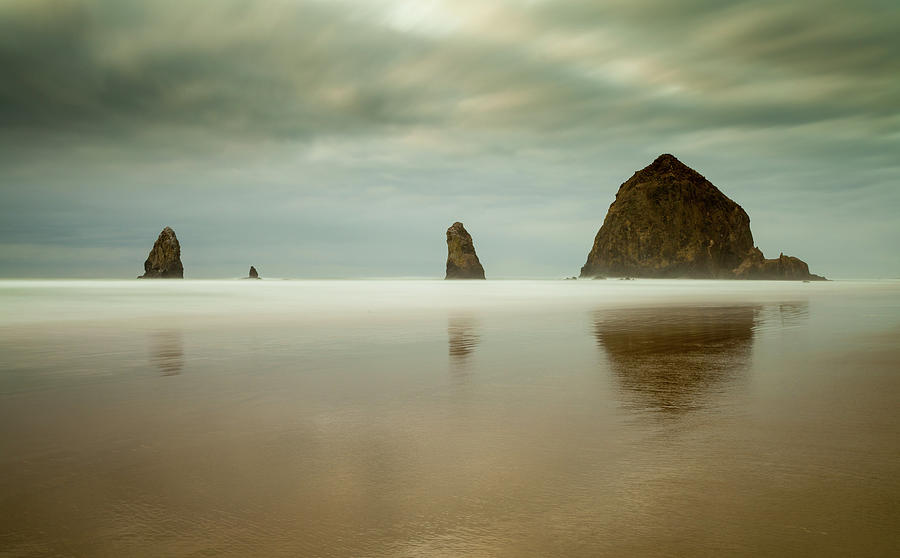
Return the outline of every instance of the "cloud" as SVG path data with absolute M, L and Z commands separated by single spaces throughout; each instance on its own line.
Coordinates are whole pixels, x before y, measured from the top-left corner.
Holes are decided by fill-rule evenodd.
M 483 217 L 486 239 L 495 242 L 511 275 L 537 269 L 564 275 L 579 267 L 617 185 L 660 152 L 675 152 L 748 208 L 758 238 L 790 238 L 789 214 L 851 220 L 829 212 L 829 198 L 863 196 L 859 212 L 881 224 L 857 233 L 857 241 L 873 247 L 872 273 L 900 273 L 884 263 L 891 245 L 873 236 L 896 229 L 898 153 L 900 138 L 900 46 L 900 7 L 883 1 L 802 3 L 718 1 L 510 1 L 302 0 L 196 2 L 116 0 L 8 0 L 0 4 L 0 192 L 3 242 L 11 246 L 46 244 L 53 250 L 73 244 L 54 230 L 79 230 L 92 242 L 140 218 L 150 230 L 173 218 L 219 231 L 223 218 L 252 224 L 255 241 L 279 250 L 298 234 L 318 263 L 290 266 L 292 270 L 346 271 L 346 260 L 360 257 L 360 273 L 429 272 L 431 264 L 412 256 L 414 250 L 441 251 L 442 228 L 465 213 Z M 403 222 L 439 231 L 427 248 L 406 238 L 372 237 L 370 227 Z M 516 245 L 515 231 L 548 230 L 567 247 L 533 254 Z M 825 266 L 832 230 L 798 245 L 798 255 Z M 0 274 L 28 264 L 24 251 L 0 246 Z M 391 246 L 397 263 L 379 270 L 377 259 L 363 262 L 374 246 Z M 358 238 L 328 262 L 329 238 Z M 541 223 L 540 207 L 553 207 L 552 223 Z M 160 197 L 164 194 L 183 200 L 178 208 Z M 577 223 L 566 237 L 558 223 Z M 766 203 L 777 196 L 782 206 L 775 212 Z M 296 208 L 292 217 L 277 218 L 287 207 Z M 203 252 L 227 258 L 211 244 Z M 209 262 L 208 274 L 223 271 Z

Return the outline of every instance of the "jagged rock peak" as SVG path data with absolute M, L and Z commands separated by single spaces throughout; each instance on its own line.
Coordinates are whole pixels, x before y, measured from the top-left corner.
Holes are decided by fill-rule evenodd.
M 166 226 L 159 235 L 144 264 L 145 273 L 137 278 L 183 278 L 183 267 L 180 257 L 180 245 L 173 229 Z
M 677 184 L 690 184 L 699 189 L 707 189 L 722 193 L 701 174 L 670 154 L 661 154 L 651 164 L 634 173 L 631 179 L 625 182 L 621 187 L 635 187 L 642 184 L 652 183 L 672 185 Z
M 678 176 L 689 177 L 695 180 L 706 180 L 701 174 L 685 164 L 673 155 L 669 154 L 660 154 L 651 164 L 637 172 L 636 174 L 658 175 L 671 174 Z
M 248 278 L 251 279 L 259 279 L 259 276 L 257 271 L 255 267 L 251 265 L 249 271 Z
M 484 270 L 476 254 L 472 237 L 466 230 L 461 222 L 455 222 L 447 231 L 446 235 L 448 248 L 448 257 L 446 265 L 446 279 L 485 279 Z

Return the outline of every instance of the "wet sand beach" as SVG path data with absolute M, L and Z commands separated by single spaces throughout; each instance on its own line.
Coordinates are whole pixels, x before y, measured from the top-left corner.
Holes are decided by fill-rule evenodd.
M 795 283 L 706 281 L 495 281 L 467 283 L 374 281 L 0 281 L 0 556 L 890 556 L 900 552 L 900 282 Z

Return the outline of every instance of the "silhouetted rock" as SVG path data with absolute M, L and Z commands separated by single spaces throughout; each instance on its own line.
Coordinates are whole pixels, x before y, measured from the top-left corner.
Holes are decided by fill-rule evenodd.
M 259 276 L 257 271 L 255 267 L 251 265 L 250 268 L 248 278 L 251 279 L 259 279 Z
M 796 258 L 764 260 L 760 251 L 754 247 L 749 216 L 742 208 L 701 175 L 671 155 L 663 154 L 620 186 L 581 272 L 582 277 L 610 276 L 629 277 L 742 278 L 760 278 L 773 274 L 782 279 L 824 279 L 809 273 L 806 264 Z
M 446 279 L 485 279 L 484 270 L 476 254 L 471 236 L 460 222 L 455 222 L 447 231 L 448 257 L 446 267 Z
M 145 273 L 137 278 L 183 278 L 183 267 L 180 257 L 180 246 L 174 231 L 169 227 L 165 227 L 161 232 L 144 264 Z

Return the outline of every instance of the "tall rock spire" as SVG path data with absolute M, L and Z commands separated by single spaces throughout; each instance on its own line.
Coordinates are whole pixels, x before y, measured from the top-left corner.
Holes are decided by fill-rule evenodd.
M 455 222 L 447 231 L 448 257 L 446 267 L 446 279 L 485 279 L 484 270 L 476 254 L 472 238 L 461 222 Z
M 137 278 L 183 278 L 183 267 L 180 257 L 180 245 L 173 229 L 167 226 L 160 233 L 144 264 L 145 273 Z

